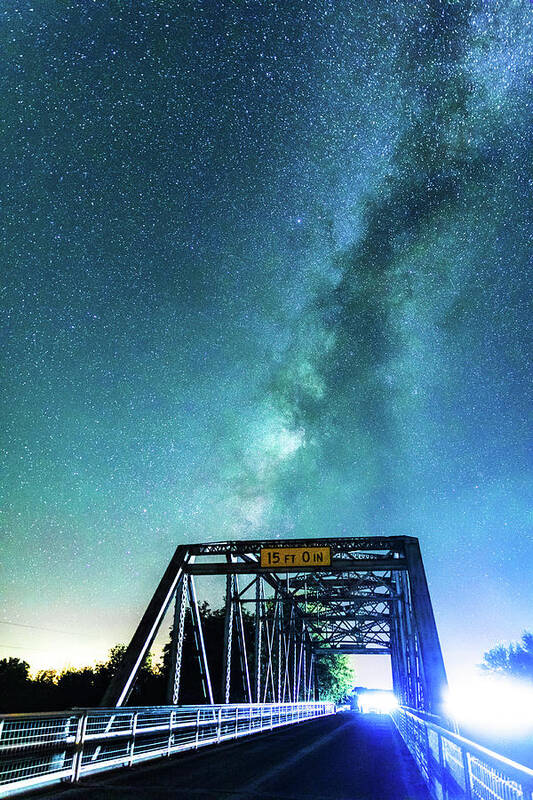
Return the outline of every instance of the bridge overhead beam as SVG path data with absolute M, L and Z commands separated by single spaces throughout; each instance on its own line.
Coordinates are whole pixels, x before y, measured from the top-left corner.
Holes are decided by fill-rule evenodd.
M 372 595 L 362 596 L 358 595 L 346 594 L 340 595 L 324 590 L 324 592 L 317 597 L 313 595 L 307 597 L 307 606 L 312 606 L 320 603 L 320 599 L 323 595 L 327 597 L 329 603 L 341 604 L 350 604 L 351 606 L 358 607 L 373 604 L 389 604 L 391 601 L 400 599 L 400 596 Z M 299 598 L 301 595 L 294 595 L 295 598 Z
M 243 553 L 257 553 L 263 548 L 275 548 L 286 547 L 293 548 L 315 546 L 327 546 L 340 553 L 357 553 L 361 551 L 382 551 L 402 555 L 405 543 L 418 541 L 415 537 L 401 536 L 377 537 L 330 537 L 282 540 L 278 539 L 248 540 L 238 540 L 223 542 L 213 542 L 190 544 L 188 548 L 190 553 L 198 556 L 223 555 L 230 554 L 239 556 Z
M 392 581 L 390 577 L 387 577 L 388 573 L 382 574 L 378 576 L 372 573 L 368 573 L 364 576 L 358 573 L 355 578 L 349 572 L 341 576 L 335 575 L 316 575 L 312 572 L 305 575 L 297 575 L 291 578 L 291 586 L 294 591 L 303 590 L 307 590 L 310 588 L 309 581 L 311 576 L 313 583 L 313 587 L 315 590 L 327 587 L 332 590 L 341 588 L 345 593 L 352 591 L 359 593 L 366 590 L 373 591 L 379 594 L 378 590 L 385 589 L 387 593 L 391 591 Z
M 390 615 L 382 613 L 363 612 L 357 613 L 351 613 L 347 611 L 346 613 L 338 614 L 339 613 L 332 614 L 316 612 L 317 613 L 304 614 L 303 617 L 306 620 L 311 620 L 322 623 L 337 622 L 358 622 L 371 620 L 380 621 L 390 621 Z
M 350 603 L 352 607 L 363 607 L 367 605 L 375 606 L 380 604 L 387 605 L 392 601 L 400 599 L 399 596 L 384 595 L 344 595 L 338 596 L 334 594 L 327 594 L 330 603 Z M 304 594 L 300 595 L 292 592 L 290 594 L 294 600 L 298 600 L 307 603 L 307 607 L 311 607 L 317 604 L 318 601 L 315 595 L 309 596 Z M 255 604 L 255 599 L 248 599 L 244 598 L 240 601 L 244 604 Z M 266 597 L 261 600 L 262 603 L 268 604 L 272 602 L 271 597 Z
M 376 571 L 406 570 L 407 562 L 403 559 L 365 559 L 351 560 L 341 559 L 333 560 L 330 566 L 324 568 L 329 573 L 346 573 Z M 257 563 L 237 563 L 230 565 L 223 562 L 213 562 L 209 563 L 196 563 L 186 566 L 186 572 L 191 575 L 215 575 L 238 574 L 272 574 L 272 568 L 261 566 Z M 277 571 L 284 574 L 299 574 L 307 572 L 316 573 L 316 566 L 285 566 Z
M 390 655 L 390 648 L 386 647 L 374 647 L 376 648 L 362 646 L 358 647 L 351 645 L 344 645 L 346 646 L 332 647 L 317 647 L 312 650 L 315 655 Z

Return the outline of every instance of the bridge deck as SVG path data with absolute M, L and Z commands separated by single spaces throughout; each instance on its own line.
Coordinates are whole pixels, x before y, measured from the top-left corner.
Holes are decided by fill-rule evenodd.
M 116 773 L 109 773 L 84 780 L 78 786 L 47 793 L 45 798 L 108 800 L 127 798 L 138 800 L 186 800 L 366 800 L 429 800 L 429 796 L 415 765 L 389 719 L 385 717 L 363 716 L 353 713 L 344 713 L 280 729 L 273 733 L 218 746 Z

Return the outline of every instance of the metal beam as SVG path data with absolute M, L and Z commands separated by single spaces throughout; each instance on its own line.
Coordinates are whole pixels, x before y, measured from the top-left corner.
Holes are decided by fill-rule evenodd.
M 204 640 L 201 616 L 200 616 L 194 580 L 191 575 L 189 578 L 189 603 L 192 611 L 193 625 L 198 658 L 199 662 L 203 689 L 205 698 L 212 706 L 214 703 L 214 699 Z
M 252 703 L 252 696 L 250 676 L 247 655 L 245 631 L 242 610 L 242 606 L 238 599 L 239 595 L 239 587 L 237 574 L 234 577 L 235 585 L 236 605 L 237 627 L 237 640 L 239 651 L 241 674 L 247 703 Z
M 176 591 L 174 620 L 172 629 L 170 650 L 171 660 L 168 679 L 167 694 L 167 702 L 174 705 L 178 705 L 180 685 L 184 635 L 185 617 L 187 605 L 187 587 L 189 579 L 187 575 L 183 575 Z
M 171 601 L 188 559 L 189 553 L 187 546 L 178 546 L 139 624 L 127 649 L 120 667 L 105 693 L 101 703 L 102 707 L 122 706 L 127 700 L 132 689 L 135 678 L 152 644 L 165 613 Z
M 243 553 L 252 554 L 258 554 L 261 548 L 306 547 L 325 546 L 343 552 L 353 551 L 357 552 L 367 550 L 373 551 L 380 550 L 396 553 L 402 553 L 405 543 L 418 541 L 415 537 L 403 536 L 395 536 L 387 537 L 372 536 L 368 537 L 329 537 L 281 540 L 277 539 L 253 540 L 238 540 L 222 542 L 209 542 L 189 545 L 191 554 L 199 555 L 239 555 Z
M 447 687 L 447 679 L 434 616 L 418 540 L 414 541 L 405 544 L 405 550 L 408 567 L 411 601 L 414 619 L 416 623 L 426 686 L 427 711 L 442 716 L 446 715 L 443 708 L 444 698 Z
M 269 567 L 262 567 L 257 563 L 249 562 L 245 563 L 237 562 L 230 565 L 223 562 L 211 562 L 209 563 L 196 563 L 187 567 L 188 574 L 195 575 L 255 574 L 294 574 L 307 572 L 312 573 L 318 571 L 316 566 L 285 567 L 275 570 Z M 331 565 L 321 568 L 320 573 L 338 573 L 380 571 L 405 570 L 407 566 L 406 561 L 400 558 L 394 559 L 377 559 L 373 558 L 352 560 L 344 559 L 332 559 Z
M 261 702 L 262 654 L 262 628 L 263 618 L 261 601 L 262 599 L 262 578 L 258 575 L 256 579 L 256 584 L 255 589 L 256 593 L 256 597 L 254 639 L 254 651 L 255 655 L 254 672 L 254 695 L 256 704 Z
M 382 621 L 390 621 L 392 615 L 381 613 L 374 613 L 370 612 L 364 613 L 328 614 L 317 611 L 315 614 L 311 613 L 305 613 L 303 617 L 306 620 L 312 620 L 318 623 L 324 623 L 341 621 L 346 622 L 363 621 L 367 620 Z
M 370 596 L 366 599 L 360 601 L 357 595 L 344 594 L 340 595 L 324 590 L 324 592 L 307 599 L 307 605 L 310 606 L 320 604 L 325 597 L 328 603 L 348 603 L 354 606 L 360 606 L 372 603 L 387 603 L 391 600 L 397 600 L 399 597 L 393 597 L 383 596 L 383 599 L 378 599 L 374 596 Z M 299 595 L 295 595 L 296 600 L 300 599 L 305 601 L 305 596 Z
M 354 594 L 337 595 L 333 593 L 328 593 L 330 588 L 326 586 L 318 595 L 314 587 L 312 590 L 313 594 L 309 596 L 311 589 L 306 593 L 299 594 L 291 591 L 291 595 L 297 603 L 298 601 L 305 602 L 309 607 L 320 603 L 321 598 L 326 597 L 331 602 L 349 602 L 353 605 L 360 606 L 372 603 L 377 604 L 381 603 L 388 604 L 389 602 L 399 600 L 399 595 L 395 594 L 384 594 L 375 593 L 370 595 Z M 245 604 L 256 604 L 256 599 L 242 599 L 241 602 Z M 267 604 L 272 602 L 273 597 L 267 597 L 261 601 Z
M 362 646 L 358 647 L 354 645 L 341 645 L 343 646 L 325 648 L 321 647 L 314 647 L 312 652 L 316 655 L 334 655 L 338 654 L 359 655 L 390 655 L 390 648 L 388 647 L 379 648 L 375 647 L 366 647 Z
M 225 614 L 224 625 L 223 665 L 221 693 L 222 702 L 228 704 L 230 700 L 231 676 L 232 641 L 234 612 L 234 576 L 227 574 L 226 579 Z

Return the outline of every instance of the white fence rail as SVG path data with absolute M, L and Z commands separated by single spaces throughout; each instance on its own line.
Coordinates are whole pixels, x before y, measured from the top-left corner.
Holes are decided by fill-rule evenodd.
M 290 704 L 176 706 L 100 709 L 81 709 L 70 712 L 0 716 L 0 798 L 63 781 L 77 781 L 80 777 L 103 770 L 118 768 L 239 737 L 335 713 L 334 703 L 318 702 Z
M 424 719 L 411 710 L 400 707 L 392 713 L 393 720 L 413 757 L 433 797 L 437 800 L 533 800 L 533 770 L 512 761 Z

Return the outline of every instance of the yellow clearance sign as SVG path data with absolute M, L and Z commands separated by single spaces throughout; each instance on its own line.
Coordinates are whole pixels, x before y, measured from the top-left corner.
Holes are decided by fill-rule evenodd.
M 268 567 L 274 570 L 281 570 L 285 567 L 314 567 L 318 568 L 331 565 L 331 552 L 330 547 L 284 548 L 262 548 L 260 555 L 260 563 L 261 567 Z

